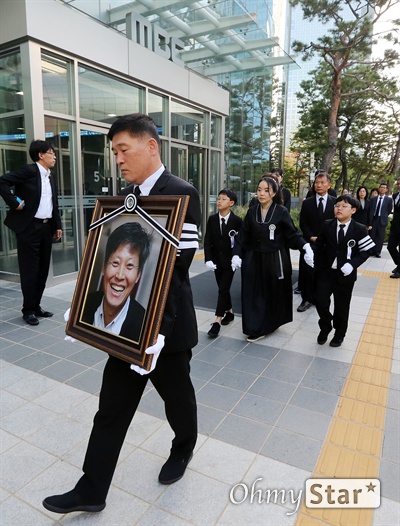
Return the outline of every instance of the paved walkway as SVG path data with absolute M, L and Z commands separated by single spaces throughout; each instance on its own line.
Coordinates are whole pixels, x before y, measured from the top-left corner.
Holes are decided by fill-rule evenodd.
M 42 306 L 55 312 L 54 318 L 42 320 L 38 327 L 28 327 L 22 320 L 20 312 L 21 296 L 18 284 L 0 280 L 1 450 L 1 498 L 0 526 L 94 525 L 109 526 L 141 525 L 183 526 L 322 525 L 394 526 L 400 522 L 400 480 L 399 416 L 400 365 L 399 280 L 388 279 L 393 264 L 385 249 L 382 259 L 371 258 L 360 270 L 353 297 L 348 335 L 339 350 L 317 344 L 317 316 L 314 308 L 300 314 L 295 310 L 301 298 L 294 296 L 294 321 L 258 343 L 247 344 L 241 331 L 241 319 L 237 316 L 233 324 L 222 328 L 219 338 L 211 341 L 206 334 L 214 317 L 212 310 L 197 309 L 200 342 L 193 352 L 192 373 L 198 400 L 200 433 L 194 456 L 183 479 L 167 488 L 157 482 L 158 473 L 168 455 L 172 436 L 158 395 L 149 384 L 125 442 L 104 512 L 97 514 L 76 513 L 62 516 L 46 511 L 40 504 L 45 496 L 70 490 L 80 476 L 80 470 L 97 402 L 105 353 L 78 343 L 65 342 L 63 314 L 68 307 L 73 294 L 74 282 L 47 288 Z M 310 510 L 297 500 L 306 479 L 312 477 L 380 478 L 381 482 L 381 507 L 376 510 Z M 250 497 L 252 486 L 266 495 L 267 490 L 286 490 L 260 503 Z M 205 270 L 200 254 L 191 267 L 192 277 Z M 210 307 L 214 306 L 216 293 L 210 292 Z

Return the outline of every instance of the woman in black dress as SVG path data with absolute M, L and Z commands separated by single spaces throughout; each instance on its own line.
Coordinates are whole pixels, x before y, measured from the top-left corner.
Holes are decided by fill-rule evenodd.
M 365 186 L 361 186 L 357 189 L 356 196 L 360 203 L 360 207 L 357 210 L 353 215 L 353 218 L 355 221 L 368 226 L 368 212 L 369 208 L 368 191 Z
M 257 190 L 258 205 L 249 208 L 239 233 L 236 238 L 232 261 L 232 269 L 242 267 L 242 319 L 243 331 L 248 337 L 248 342 L 254 342 L 275 331 L 278 327 L 291 321 L 293 317 L 293 311 L 292 300 L 293 296 L 291 279 L 292 269 L 289 252 L 285 246 L 292 249 L 305 250 L 307 263 L 313 266 L 313 252 L 310 246 L 304 239 L 296 228 L 287 210 L 281 203 L 281 198 L 279 186 L 273 178 L 263 177 L 259 182 Z

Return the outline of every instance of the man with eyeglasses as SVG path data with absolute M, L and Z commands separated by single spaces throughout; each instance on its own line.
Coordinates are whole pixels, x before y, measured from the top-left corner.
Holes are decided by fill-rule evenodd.
M 304 200 L 301 207 L 299 224 L 304 238 L 313 248 L 322 227 L 323 221 L 334 218 L 334 209 L 335 199 L 330 196 L 328 192 L 331 186 L 331 180 L 330 175 L 326 172 L 318 172 L 315 177 L 313 186 L 316 194 Z M 301 254 L 299 264 L 299 272 L 298 285 L 301 292 L 302 300 L 296 311 L 300 312 L 304 312 L 310 308 L 314 302 L 313 298 L 314 286 L 314 276 L 315 270 L 305 263 L 303 254 Z
M 0 177 L 0 194 L 10 209 L 7 214 L 4 224 L 16 233 L 17 241 L 17 248 L 21 287 L 23 298 L 22 312 L 24 321 L 28 324 L 34 326 L 39 324 L 39 317 L 48 318 L 54 314 L 44 310 L 40 304 L 45 287 L 50 264 L 52 243 L 61 239 L 62 231 L 55 180 L 51 173 L 51 169 L 55 166 L 56 158 L 52 145 L 48 142 L 43 140 L 35 140 L 30 144 L 29 153 L 34 163 L 25 165 Z
M 335 206 L 335 218 L 324 222 L 321 230 L 315 242 L 315 284 L 314 299 L 319 318 L 319 325 L 320 331 L 316 342 L 322 346 L 327 340 L 329 333 L 334 329 L 334 336 L 330 342 L 330 347 L 341 347 L 347 331 L 352 293 L 357 276 L 357 268 L 367 260 L 374 250 L 375 244 L 368 234 L 366 226 L 353 220 L 352 216 L 360 206 L 358 200 L 349 195 L 338 196 Z M 330 311 L 331 295 L 334 300 L 333 315 Z

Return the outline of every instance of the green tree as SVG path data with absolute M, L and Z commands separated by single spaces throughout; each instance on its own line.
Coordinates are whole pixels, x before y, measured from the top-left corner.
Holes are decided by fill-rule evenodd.
M 340 137 L 340 126 L 338 120 L 340 106 L 343 98 L 347 95 L 343 88 L 343 78 L 346 73 L 358 66 L 366 66 L 370 73 L 379 71 L 386 67 L 391 67 L 399 60 L 399 55 L 394 48 L 399 42 L 391 33 L 384 35 L 374 34 L 374 26 L 388 10 L 400 4 L 400 0 L 389 0 L 365 1 L 361 4 L 359 0 L 291 0 L 292 6 L 300 6 L 303 11 L 304 18 L 311 21 L 316 20 L 321 23 L 333 22 L 334 26 L 322 37 L 318 38 L 317 42 L 303 43 L 298 41 L 293 43 L 293 50 L 303 54 L 303 61 L 318 54 L 326 64 L 330 72 L 329 99 L 327 122 L 326 146 L 321 163 L 321 167 L 330 171 L 338 146 Z M 393 48 L 385 50 L 384 57 L 376 60 L 371 59 L 371 46 L 381 38 L 385 38 L 392 41 Z M 367 78 L 359 77 L 358 95 L 372 92 Z M 400 25 L 400 20 L 392 20 L 394 29 Z

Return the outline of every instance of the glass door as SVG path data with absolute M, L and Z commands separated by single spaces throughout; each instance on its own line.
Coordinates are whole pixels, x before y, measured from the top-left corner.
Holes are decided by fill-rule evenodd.
M 188 147 L 184 145 L 171 145 L 171 165 L 170 167 L 171 173 L 187 181 L 188 179 Z

